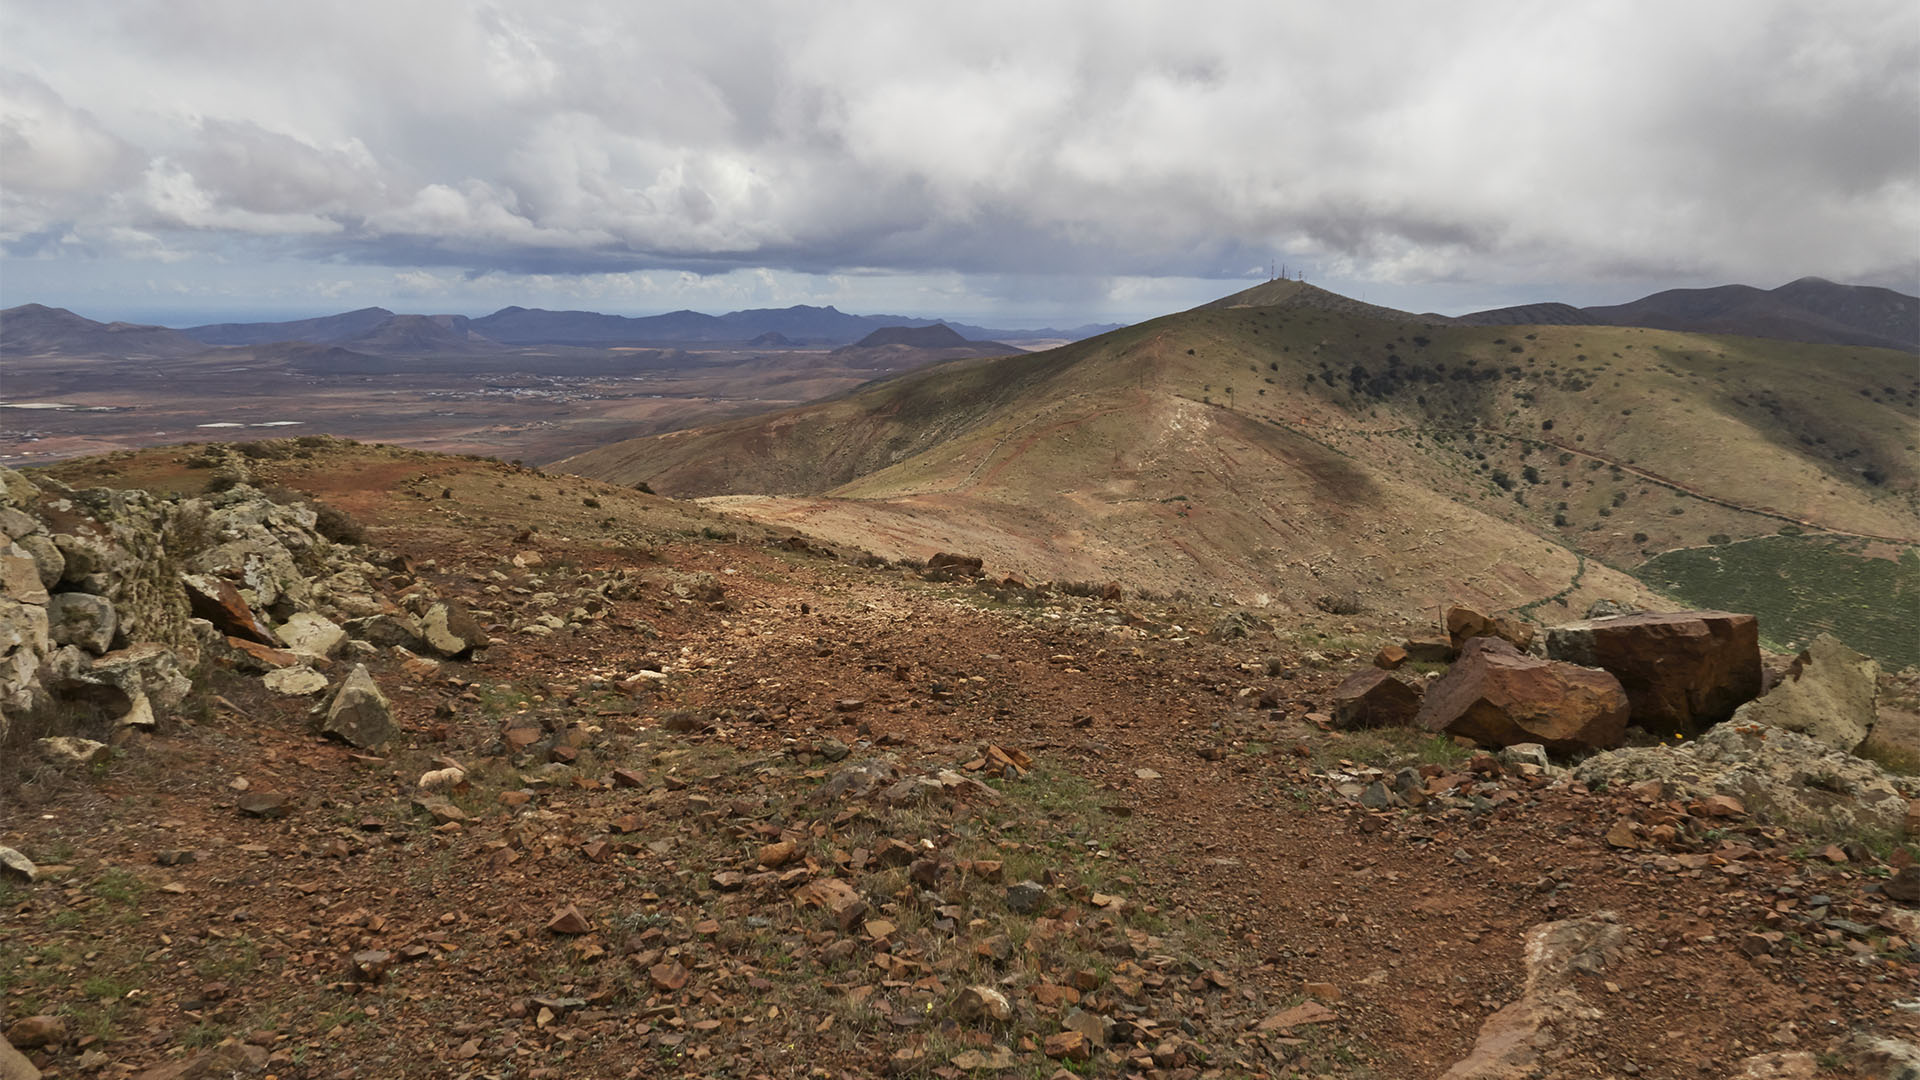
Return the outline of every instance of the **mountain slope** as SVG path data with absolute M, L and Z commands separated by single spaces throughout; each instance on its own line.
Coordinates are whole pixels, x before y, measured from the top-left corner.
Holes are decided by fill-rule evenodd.
M 1472 313 L 1455 321 L 1471 325 L 1567 324 L 1633 326 L 1692 332 L 1739 335 L 1812 343 L 1858 345 L 1920 351 L 1920 298 L 1877 287 L 1843 285 L 1809 276 L 1770 291 L 1737 284 L 1711 288 L 1666 290 L 1625 304 L 1576 308 L 1559 303 L 1536 304 Z
M 364 333 L 338 342 L 344 348 L 361 352 L 389 354 L 420 354 L 441 352 L 498 351 L 501 346 L 476 331 L 467 317 L 455 315 L 397 315 L 387 318 Z
M 206 345 L 174 330 L 160 326 L 96 322 L 65 309 L 27 303 L 0 312 L 0 355 L 17 356 L 60 354 L 76 357 L 180 357 L 206 351 Z
M 213 324 L 184 328 L 181 333 L 208 345 L 254 345 L 287 342 L 314 344 L 332 344 L 365 334 L 396 314 L 382 307 L 369 307 L 339 314 L 309 319 L 279 322 Z
M 1368 307 L 1307 286 L 1235 298 L 1043 353 L 944 364 L 798 409 L 602 448 L 560 464 L 577 473 L 681 495 L 718 496 L 737 513 L 851 539 L 893 556 L 959 546 L 1036 577 L 1110 578 L 1297 606 L 1347 591 L 1407 610 L 1463 593 L 1515 607 L 1559 593 L 1633 595 L 1638 587 L 1614 570 L 1671 548 L 1811 526 L 1898 540 L 1920 536 L 1911 412 L 1920 401 L 1920 382 L 1903 353 L 1616 328 L 1455 326 L 1372 316 Z

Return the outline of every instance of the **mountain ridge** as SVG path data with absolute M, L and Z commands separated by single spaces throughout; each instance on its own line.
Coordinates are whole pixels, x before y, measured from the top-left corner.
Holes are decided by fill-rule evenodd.
M 1470 313 L 1452 320 L 1466 325 L 1509 325 L 1542 324 L 1633 326 L 1680 331 L 1727 334 L 1824 344 L 1861 345 L 1920 352 L 1920 298 L 1875 286 L 1842 285 L 1817 277 L 1802 277 L 1770 291 L 1736 283 L 1708 288 L 1664 290 L 1626 303 L 1579 308 L 1553 301 Z
M 1253 291 L 1045 352 L 934 365 L 810 405 L 607 446 L 556 464 L 579 475 L 702 499 L 753 520 L 840 538 L 877 535 L 884 556 L 915 557 L 961 545 L 1023 575 L 1067 581 L 1113 574 L 1140 588 L 1208 593 L 1296 607 L 1349 591 L 1387 606 L 1429 603 L 1443 581 L 1502 607 L 1636 586 L 1621 570 L 1662 551 L 1772 535 L 1785 526 L 1905 544 L 1920 536 L 1920 507 L 1904 416 L 1920 405 L 1920 384 L 1905 353 L 1630 327 L 1530 326 L 1522 333 L 1393 312 L 1298 283 Z M 1508 553 L 1470 572 L 1457 561 L 1474 550 Z

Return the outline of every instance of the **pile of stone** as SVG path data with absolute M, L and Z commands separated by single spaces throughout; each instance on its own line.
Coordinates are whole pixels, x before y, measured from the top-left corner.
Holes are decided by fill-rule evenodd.
M 487 644 L 487 635 L 460 606 L 442 601 L 408 574 L 403 562 L 323 536 L 317 509 L 300 501 L 277 501 L 242 483 L 200 498 L 164 498 L 138 490 L 72 489 L 58 481 L 0 468 L 0 746 L 21 743 L 25 734 L 42 736 L 41 756 L 84 757 L 94 751 L 48 740 L 97 742 L 156 725 L 190 693 L 195 670 L 212 662 L 263 676 L 269 690 L 296 696 L 317 695 L 334 685 L 325 673 L 342 657 L 365 661 L 389 647 L 413 659 L 468 657 Z M 315 725 L 358 744 L 391 728 L 364 715 L 370 683 L 357 669 L 318 711 Z M 382 594 L 395 587 L 406 590 L 396 601 Z

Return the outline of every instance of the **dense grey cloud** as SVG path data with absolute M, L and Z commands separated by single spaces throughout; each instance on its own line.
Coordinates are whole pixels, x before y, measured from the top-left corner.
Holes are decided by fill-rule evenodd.
M 1219 282 L 1277 261 L 1310 268 L 1312 277 L 1408 302 L 1622 299 L 1637 284 L 1776 283 L 1807 273 L 1912 288 L 1920 270 L 1920 10 L 1908 2 L 1482 3 L 1207 4 L 565 4 L 423 0 L 264 5 L 237 0 L 0 0 L 0 239 L 8 304 L 80 279 L 136 291 L 163 264 L 170 293 L 213 305 L 258 267 L 311 265 L 315 281 L 349 279 L 354 294 L 431 280 L 450 307 L 522 285 L 605 295 L 609 276 L 628 275 L 633 304 L 701 294 L 675 273 L 851 298 L 896 296 L 941 281 L 962 308 L 993 308 L 1006 284 L 1102 315 L 1164 293 L 1140 282 Z

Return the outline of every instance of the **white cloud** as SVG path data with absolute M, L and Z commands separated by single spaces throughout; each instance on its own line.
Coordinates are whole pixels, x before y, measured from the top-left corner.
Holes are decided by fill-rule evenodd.
M 1897 0 L 1851 0 L 1842 14 L 1799 0 L 1573 2 L 1524 12 L 1502 3 L 1211 4 L 1201 15 L 1171 6 L 1110 4 L 573 4 L 422 2 L 259 5 L 224 0 L 0 2 L 0 238 L 13 260 L 98 257 L 113 230 L 134 230 L 170 252 L 544 277 L 590 290 L 624 279 L 644 298 L 659 271 L 842 274 L 874 297 L 878 273 L 915 281 L 902 295 L 944 296 L 934 281 L 969 279 L 968 296 L 996 295 L 1008 281 L 1057 297 L 1159 297 L 1166 291 L 1111 282 L 1226 278 L 1273 256 L 1381 286 L 1474 281 L 1505 286 L 1676 278 L 1773 284 L 1806 273 L 1907 285 L 1919 278 L 1920 10 Z

